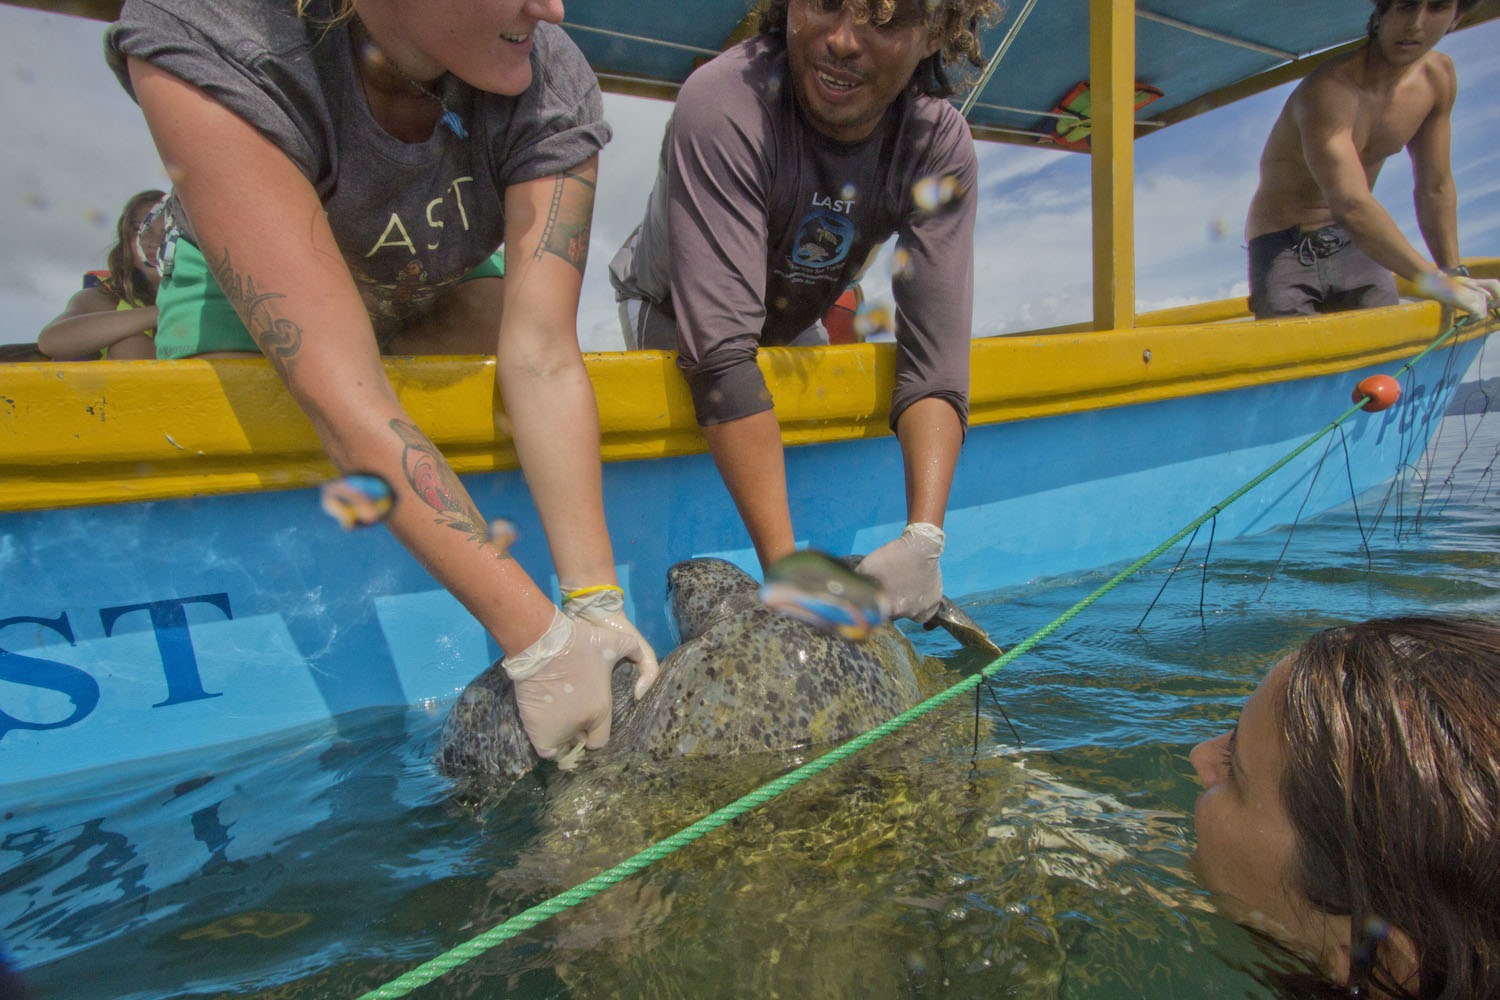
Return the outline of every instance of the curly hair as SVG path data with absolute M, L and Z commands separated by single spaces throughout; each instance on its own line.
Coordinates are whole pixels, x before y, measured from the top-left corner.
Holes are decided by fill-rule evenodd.
M 950 67 L 966 65 L 965 74 L 984 65 L 980 35 L 982 27 L 999 19 L 1004 10 L 996 0 L 844 0 L 846 7 L 851 7 L 857 21 L 884 25 L 896 16 L 902 3 L 920 7 L 931 32 L 941 39 L 941 45 L 935 53 L 918 64 L 909 86 L 911 94 L 947 98 L 955 92 L 956 86 L 950 76 Z M 760 33 L 785 38 L 789 5 L 800 0 L 762 0 L 756 12 Z

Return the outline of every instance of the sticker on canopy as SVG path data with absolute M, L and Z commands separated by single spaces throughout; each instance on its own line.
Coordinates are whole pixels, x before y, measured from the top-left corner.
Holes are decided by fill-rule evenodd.
M 1070 150 L 1085 151 L 1089 149 L 1093 122 L 1092 96 L 1089 83 L 1085 81 L 1079 83 L 1054 106 L 1049 116 L 1056 120 L 1052 127 L 1056 131 L 1046 137 L 1056 144 Z M 1152 85 L 1137 81 L 1135 85 L 1134 109 L 1138 110 L 1163 97 L 1163 91 Z

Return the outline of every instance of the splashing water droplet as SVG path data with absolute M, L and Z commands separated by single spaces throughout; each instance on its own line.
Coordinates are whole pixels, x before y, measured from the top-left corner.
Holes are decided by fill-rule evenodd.
M 902 280 L 910 275 L 913 265 L 913 259 L 911 253 L 903 247 L 897 247 L 891 257 L 891 272 L 893 280 Z
M 503 518 L 491 521 L 488 526 L 488 536 L 491 543 L 497 547 L 502 555 L 506 554 L 510 546 L 514 543 L 518 536 L 518 529 L 513 522 Z
M 379 523 L 388 516 L 394 505 L 394 494 L 388 482 L 380 476 L 372 473 L 355 473 L 324 484 L 320 491 L 322 508 L 346 531 Z
M 888 620 L 881 606 L 879 586 L 874 582 L 821 552 L 805 550 L 779 559 L 766 570 L 765 582 L 760 591 L 760 599 L 768 608 L 805 622 L 824 631 L 855 641 L 863 640 Z
M 856 312 L 853 321 L 855 332 L 863 340 L 868 340 L 878 335 L 891 333 L 894 328 L 894 321 L 890 308 L 881 301 L 863 303 Z
M 919 210 L 932 215 L 957 203 L 965 193 L 963 187 L 953 175 L 924 176 L 914 183 L 912 189 L 913 200 Z

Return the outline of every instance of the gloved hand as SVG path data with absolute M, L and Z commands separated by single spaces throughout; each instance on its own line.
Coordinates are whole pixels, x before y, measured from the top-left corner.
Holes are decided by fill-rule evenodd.
M 659 671 L 658 661 L 652 649 L 625 614 L 623 608 L 623 591 L 613 584 L 573 589 L 563 585 L 563 613 L 575 619 L 586 621 L 598 626 L 617 629 L 638 643 L 642 655 L 627 657 L 637 664 L 638 673 L 634 688 L 634 696 L 638 701 L 655 680 Z
M 643 645 L 638 637 L 610 627 L 577 620 L 557 611 L 547 630 L 535 643 L 503 662 L 514 683 L 516 699 L 522 723 L 539 757 L 550 759 L 582 742 L 590 749 L 601 749 L 608 741 L 611 723 L 611 674 L 620 658 L 641 662 Z
M 1496 309 L 1500 309 L 1500 280 L 1462 276 L 1456 276 L 1452 280 L 1471 291 L 1485 296 L 1484 311 L 1476 314 L 1471 312 L 1477 322 L 1486 319 L 1485 312 Z
M 1415 283 L 1418 294 L 1433 299 L 1469 315 L 1476 321 L 1484 321 L 1490 308 L 1500 305 L 1500 280 L 1457 276 L 1449 276 L 1438 271 L 1429 271 L 1420 275 Z
M 908 525 L 898 538 L 879 547 L 860 562 L 856 570 L 873 578 L 883 587 L 882 603 L 887 614 L 892 619 L 904 617 L 925 625 L 935 615 L 942 598 L 942 582 L 939 562 L 945 541 L 944 530 L 928 523 L 919 522 Z

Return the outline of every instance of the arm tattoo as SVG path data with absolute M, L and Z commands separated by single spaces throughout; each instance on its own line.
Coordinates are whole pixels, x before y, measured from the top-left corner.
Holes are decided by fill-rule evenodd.
M 544 229 L 533 258 L 540 261 L 543 252 L 550 252 L 570 263 L 582 274 L 584 270 L 590 241 L 594 183 L 580 174 L 565 171 L 555 177 L 553 194 Z M 588 189 L 582 192 L 568 192 L 568 183 L 572 179 Z
M 238 273 L 231 263 L 229 251 L 225 249 L 217 263 L 211 267 L 213 275 L 226 297 L 241 317 L 252 337 L 284 379 L 288 376 L 302 344 L 302 329 L 291 319 L 275 316 L 269 306 L 272 301 L 286 297 L 281 293 L 260 290 L 252 277 Z
M 424 433 L 413 424 L 402 420 L 391 420 L 389 426 L 403 445 L 402 466 L 408 484 L 422 501 L 439 515 L 434 522 L 464 533 L 477 545 L 489 542 L 489 535 L 477 508 L 467 495 L 451 467 Z

